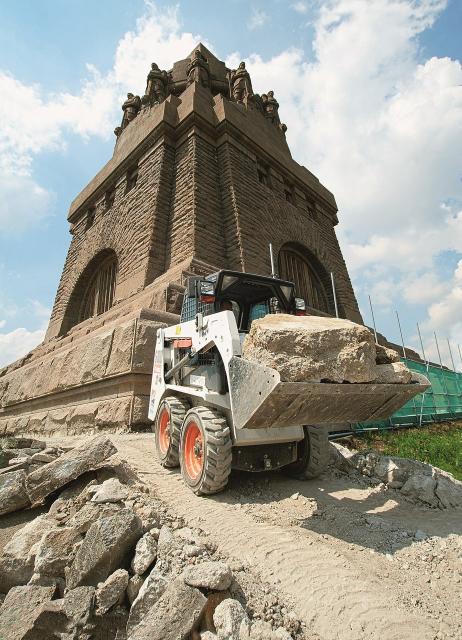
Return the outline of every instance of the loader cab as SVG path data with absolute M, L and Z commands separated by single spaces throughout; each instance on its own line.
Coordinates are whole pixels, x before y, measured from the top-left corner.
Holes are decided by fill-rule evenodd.
M 199 312 L 204 316 L 226 310 L 233 311 L 239 332 L 244 333 L 248 332 L 252 321 L 272 313 L 285 313 L 294 314 L 297 310 L 297 305 L 294 293 L 294 283 L 265 276 L 232 271 L 223 270 L 203 278 L 197 277 L 189 277 L 185 292 L 181 314 L 181 322 L 193 320 Z

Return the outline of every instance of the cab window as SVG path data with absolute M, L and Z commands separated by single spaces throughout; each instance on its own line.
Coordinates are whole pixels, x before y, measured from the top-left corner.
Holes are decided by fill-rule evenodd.
M 238 328 L 241 315 L 241 309 L 239 303 L 234 300 L 226 299 L 220 301 L 219 306 L 219 311 L 225 311 L 227 310 L 232 311 L 235 317 Z
M 270 313 L 269 303 L 266 301 L 255 303 L 250 305 L 249 316 L 249 324 L 254 320 L 265 317 L 266 315 Z

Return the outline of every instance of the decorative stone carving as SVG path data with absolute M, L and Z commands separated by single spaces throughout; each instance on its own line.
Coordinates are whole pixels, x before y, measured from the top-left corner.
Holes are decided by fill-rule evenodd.
M 125 129 L 128 125 L 138 114 L 141 108 L 141 101 L 140 97 L 135 95 L 131 93 L 127 93 L 127 97 L 126 101 L 122 104 L 123 116 L 121 126 L 116 128 L 114 132 L 117 137 L 119 136 L 123 129 Z
M 152 63 L 150 72 L 148 73 L 145 94 L 142 99 L 142 104 L 160 104 L 166 99 L 167 95 L 168 73 L 164 70 L 160 70 L 156 63 Z
M 264 104 L 262 98 L 263 97 L 258 94 L 254 94 L 253 98 L 253 102 L 257 110 L 264 115 L 265 115 L 265 111 Z
M 230 93 L 235 101 L 239 103 L 243 103 L 245 99 L 254 96 L 250 76 L 245 67 L 245 63 L 243 60 L 239 65 L 237 70 L 232 70 L 230 76 Z
M 210 73 L 208 64 L 206 59 L 199 50 L 195 49 L 193 56 L 187 70 L 187 85 L 197 82 L 198 83 L 205 87 L 210 87 Z
M 261 102 L 263 107 L 263 111 L 265 116 L 270 122 L 278 127 L 284 134 L 287 130 L 287 126 L 285 124 L 281 123 L 278 112 L 279 108 L 279 102 L 274 98 L 274 93 L 271 89 L 267 94 L 263 94 L 261 97 Z
M 271 89 L 267 94 L 263 94 L 262 97 L 265 115 L 273 124 L 279 125 L 280 123 L 279 115 L 278 114 L 279 104 L 274 97 L 274 93 Z

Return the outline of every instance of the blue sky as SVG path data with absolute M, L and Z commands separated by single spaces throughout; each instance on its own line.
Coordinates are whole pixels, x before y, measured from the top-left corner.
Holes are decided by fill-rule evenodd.
M 154 60 L 166 68 L 189 52 L 199 38 L 230 65 L 245 58 L 257 92 L 274 88 L 295 159 L 313 171 L 338 198 L 340 223 L 337 230 L 366 323 L 370 321 L 367 296 L 371 294 L 379 330 L 392 339 L 399 339 L 394 310 L 399 310 L 407 342 L 416 345 L 416 321 L 420 321 L 428 352 L 435 355 L 431 332 L 462 345 L 462 73 L 462 3 L 458 0 L 358 0 L 241 2 L 215 3 L 200 1 L 178 3 L 107 0 L 44 0 L 37 2 L 0 3 L 0 89 L 2 97 L 0 105 L 0 365 L 22 355 L 42 339 L 70 239 L 66 217 L 70 201 L 111 156 L 114 142 L 112 130 L 120 120 L 120 99 L 129 88 L 141 94 L 150 62 Z

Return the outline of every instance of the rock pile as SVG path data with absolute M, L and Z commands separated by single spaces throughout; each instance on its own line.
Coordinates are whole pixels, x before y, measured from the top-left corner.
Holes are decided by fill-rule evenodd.
M 275 369 L 279 372 L 283 381 L 292 381 L 368 383 L 410 383 L 413 375 L 400 360 L 398 353 L 375 343 L 373 333 L 366 327 L 346 320 L 313 316 L 295 316 L 283 314 L 276 314 L 255 320 L 244 342 L 243 351 L 244 358 Z
M 217 557 L 215 549 L 202 533 L 183 527 L 181 523 L 167 518 L 161 504 L 147 495 L 146 487 L 117 455 L 117 449 L 107 437 L 100 436 L 80 447 L 65 451 L 48 447 L 44 443 L 10 440 L 4 444 L 5 460 L 18 460 L 0 474 L 0 513 L 7 514 L 19 509 L 40 505 L 49 506 L 48 511 L 36 517 L 14 533 L 0 555 L 0 618 L 0 638 L 11 640 L 48 640 L 56 637 L 65 640 L 115 639 L 124 640 L 288 640 L 293 638 L 287 630 L 256 619 L 252 621 L 242 604 L 234 597 L 240 590 L 229 566 Z M 34 458 L 36 448 L 51 460 Z M 29 452 L 24 455 L 18 454 L 21 445 Z
M 452 474 L 426 463 L 411 459 L 392 456 L 384 456 L 374 451 L 358 452 L 352 451 L 334 442 L 332 446 L 332 460 L 335 466 L 345 473 L 356 469 L 363 475 L 383 483 L 392 489 L 396 489 L 413 501 L 427 506 L 441 509 L 462 506 L 462 482 L 456 479 Z

